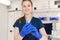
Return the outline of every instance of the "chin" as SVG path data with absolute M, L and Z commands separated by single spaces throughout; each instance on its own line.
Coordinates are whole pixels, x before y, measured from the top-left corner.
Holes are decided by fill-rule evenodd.
M 25 15 L 29 15 L 27 12 Z
M 27 15 L 30 13 L 28 12 L 24 13 Z

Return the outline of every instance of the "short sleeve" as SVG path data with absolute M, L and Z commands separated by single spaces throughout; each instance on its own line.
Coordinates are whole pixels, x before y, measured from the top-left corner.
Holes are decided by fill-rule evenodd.
M 17 19 L 13 25 L 13 27 L 18 27 L 19 23 Z
M 38 28 L 38 29 L 42 29 L 40 28 L 44 27 L 44 25 L 41 20 L 38 19 L 38 24 L 37 22 Z

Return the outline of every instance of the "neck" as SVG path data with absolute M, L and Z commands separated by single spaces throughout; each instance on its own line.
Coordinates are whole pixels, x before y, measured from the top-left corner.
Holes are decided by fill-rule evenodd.
M 31 14 L 25 15 L 25 17 L 27 22 L 30 22 L 32 18 L 32 14 L 30 13 Z

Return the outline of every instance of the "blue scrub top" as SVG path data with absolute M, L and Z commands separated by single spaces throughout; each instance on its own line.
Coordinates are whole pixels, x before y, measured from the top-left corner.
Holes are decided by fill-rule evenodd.
M 30 22 L 33 26 L 37 28 L 37 29 L 39 33 L 39 28 L 40 30 L 43 26 L 44 28 L 44 26 L 41 21 L 40 19 L 33 17 L 32 18 Z M 24 18 L 23 22 L 21 24 L 17 19 L 13 26 L 14 27 L 18 27 L 19 29 L 19 33 L 21 31 L 23 27 L 26 23 L 26 19 Z M 29 32 L 29 34 L 25 36 L 22 40 L 39 40 L 39 39 L 35 37 L 31 34 Z

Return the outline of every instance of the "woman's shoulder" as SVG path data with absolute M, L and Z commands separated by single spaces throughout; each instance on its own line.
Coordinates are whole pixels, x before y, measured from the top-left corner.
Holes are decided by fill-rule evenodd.
M 36 21 L 40 21 L 40 19 L 36 17 L 33 17 L 33 20 Z
M 31 23 L 35 25 L 39 25 L 41 21 L 39 18 L 35 17 L 33 17 L 31 21 Z
M 16 21 L 15 21 L 13 26 L 16 27 L 14 26 L 19 26 L 23 20 L 23 17 L 18 18 Z

